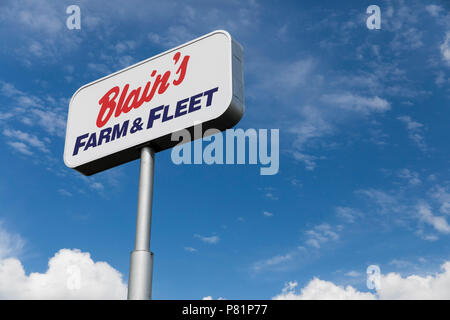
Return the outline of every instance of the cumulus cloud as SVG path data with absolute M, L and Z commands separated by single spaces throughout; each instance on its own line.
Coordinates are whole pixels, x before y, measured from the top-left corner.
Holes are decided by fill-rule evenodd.
M 83 252 L 77 249 L 62 249 L 49 259 L 48 268 L 45 272 L 32 272 L 27 274 L 22 263 L 18 257 L 22 252 L 25 242 L 20 235 L 12 233 L 5 229 L 0 220 L 0 299 L 125 299 L 127 294 L 127 287 L 123 280 L 123 275 L 107 263 L 93 260 L 88 252 Z
M 283 289 L 281 293 L 273 298 L 275 300 L 373 300 L 376 298 L 374 294 L 366 292 L 360 292 L 351 286 L 346 286 L 346 287 L 335 285 L 334 283 L 314 278 L 298 294 L 294 291 L 298 287 L 298 282 L 288 282 Z
M 273 299 L 280 300 L 306 300 L 310 299 L 319 300 L 371 300 L 376 299 L 389 300 L 402 299 L 406 300 L 425 299 L 450 299 L 450 261 L 446 261 L 441 267 L 441 272 L 429 275 L 412 275 L 404 277 L 397 273 L 381 274 L 379 285 L 375 293 L 358 291 L 350 285 L 345 286 L 337 285 L 335 283 L 317 278 L 312 279 L 304 288 L 297 292 L 298 283 L 294 281 L 286 283 L 280 294 L 276 295 Z
M 390 273 L 386 275 L 382 275 L 380 281 L 380 286 L 377 290 L 380 299 L 450 299 L 450 261 L 446 261 L 441 267 L 442 272 L 424 276 L 416 275 L 412 275 L 404 277 L 397 273 Z
M 206 296 L 201 299 L 203 300 L 213 300 L 215 299 L 211 296 Z M 217 300 L 226 300 L 222 297 L 218 297 L 220 298 L 217 298 Z
M 77 249 L 60 249 L 49 261 L 47 270 L 43 273 L 33 272 L 27 275 L 20 260 L 16 258 L 8 258 L 0 260 L 0 299 L 126 299 L 127 287 L 123 280 L 122 274 L 105 262 L 95 262 L 87 252 L 82 252 Z

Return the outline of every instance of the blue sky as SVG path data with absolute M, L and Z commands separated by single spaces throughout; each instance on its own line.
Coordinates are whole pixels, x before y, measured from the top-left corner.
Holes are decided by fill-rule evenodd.
M 173 165 L 169 150 L 156 155 L 154 202 L 151 247 L 155 255 L 153 294 L 154 299 L 200 299 L 207 296 L 231 299 L 270 299 L 283 291 L 297 295 L 316 278 L 333 287 L 352 286 L 356 291 L 366 293 L 366 267 L 379 264 L 382 273 L 398 276 L 406 284 L 408 274 L 423 277 L 441 272 L 450 278 L 450 269 L 440 269 L 450 258 L 450 186 L 448 130 L 450 87 L 450 7 L 447 1 L 307 1 L 280 2 L 271 1 L 183 2 L 132 1 L 126 6 L 120 1 L 3 1 L 0 7 L 0 134 L 2 176 L 0 180 L 0 261 L 19 261 L 27 274 L 48 272 L 48 261 L 62 248 L 90 253 L 90 261 L 104 261 L 127 281 L 130 253 L 134 245 L 139 161 L 132 162 L 88 178 L 68 168 L 62 162 L 68 103 L 73 93 L 84 84 L 217 29 L 226 29 L 245 49 L 245 114 L 237 128 L 280 129 L 280 172 L 274 176 L 261 176 L 256 165 Z M 81 7 L 81 30 L 67 30 L 65 9 L 73 3 Z M 373 3 L 381 7 L 381 30 L 368 30 L 366 8 Z M 0 290 L 0 298 L 10 295 Z

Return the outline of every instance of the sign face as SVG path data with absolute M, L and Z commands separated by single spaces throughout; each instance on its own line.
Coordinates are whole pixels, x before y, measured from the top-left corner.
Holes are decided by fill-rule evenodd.
M 194 125 L 202 124 L 202 131 L 212 128 L 223 130 L 230 128 L 240 121 L 244 111 L 243 48 L 225 31 L 219 30 L 206 35 L 81 87 L 73 96 L 69 106 L 64 155 L 64 161 L 67 166 L 76 169 L 87 176 L 139 158 L 141 146 L 150 145 L 156 152 L 175 146 L 179 141 L 171 141 L 171 134 L 184 129 L 193 130 Z

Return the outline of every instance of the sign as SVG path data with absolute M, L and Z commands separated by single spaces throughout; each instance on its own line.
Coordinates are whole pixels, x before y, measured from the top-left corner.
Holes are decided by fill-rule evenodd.
M 141 147 L 148 145 L 157 152 L 175 146 L 179 141 L 171 141 L 171 134 L 184 129 L 193 131 L 194 125 L 201 124 L 203 132 L 210 128 L 224 130 L 238 123 L 244 112 L 243 49 L 226 31 L 218 30 L 81 87 L 73 96 L 69 106 L 64 155 L 64 161 L 66 165 L 86 175 L 90 175 L 139 158 Z

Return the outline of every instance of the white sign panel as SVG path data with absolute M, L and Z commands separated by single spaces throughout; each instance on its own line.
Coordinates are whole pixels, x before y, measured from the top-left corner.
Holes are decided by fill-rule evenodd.
M 244 112 L 243 48 L 225 31 L 219 30 L 206 35 L 81 87 L 73 96 L 69 106 L 64 155 L 64 164 L 87 175 L 93 174 L 138 158 L 140 154 L 139 148 L 148 144 L 157 152 L 174 146 L 177 142 L 171 141 L 170 134 L 185 129 L 192 130 L 194 125 L 201 123 L 203 131 L 212 128 L 224 130 L 233 126 L 240 120 Z

